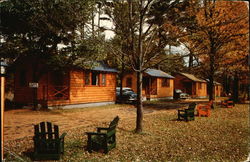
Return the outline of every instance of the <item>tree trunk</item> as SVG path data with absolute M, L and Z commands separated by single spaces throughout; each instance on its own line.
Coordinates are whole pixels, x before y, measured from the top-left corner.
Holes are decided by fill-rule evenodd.
M 190 71 L 192 67 L 193 69 L 193 55 L 190 51 L 189 60 L 189 62 L 188 67 Z
M 34 83 L 38 83 L 38 78 L 37 71 L 38 69 L 37 65 L 37 61 L 34 61 L 33 65 L 33 69 L 32 80 Z M 33 108 L 34 110 L 38 110 L 38 105 L 37 94 L 37 90 L 38 88 L 33 87 Z
M 123 81 L 124 71 L 125 65 L 123 61 L 122 64 L 120 76 L 120 99 L 122 99 L 123 95 L 122 89 L 123 85 Z M 122 55 L 122 60 L 124 60 L 124 55 Z
M 215 60 L 216 52 L 214 46 L 214 42 L 212 36 L 211 36 L 212 34 L 210 33 L 210 43 L 211 41 L 210 50 L 210 64 L 209 79 L 209 87 L 208 85 L 209 91 L 209 101 L 214 100 L 214 83 L 213 85 L 214 81 L 215 67 Z
M 237 73 L 237 71 L 234 76 L 233 85 L 233 100 L 236 104 L 239 100 L 239 95 L 238 90 L 239 92 L 239 85 L 238 87 L 239 83 L 239 79 Z
M 91 21 L 92 35 L 93 39 L 95 37 L 94 30 L 94 16 L 95 18 L 94 11 L 94 5 L 92 10 L 91 17 Z
M 214 100 L 214 87 L 213 80 L 214 82 L 213 77 L 210 76 L 209 78 L 208 87 L 209 97 L 209 101 Z
M 222 82 L 223 86 L 224 95 L 222 96 L 227 96 L 228 92 L 229 94 L 228 89 L 228 76 L 227 75 L 223 75 L 223 84 Z
M 143 59 L 143 53 L 142 49 L 143 45 L 142 35 L 143 31 L 143 21 L 144 21 L 142 12 L 140 12 L 139 15 L 140 19 L 139 24 L 139 28 L 138 43 L 138 47 L 135 53 L 137 53 L 137 60 L 136 64 L 137 74 L 137 110 L 136 129 L 135 132 L 137 133 L 141 133 L 143 130 L 143 113 L 142 96 L 142 77 Z M 141 10 L 139 11 L 143 11 L 143 2 L 144 1 L 140 0 L 140 6 Z M 134 36 L 134 33 L 133 34 Z
M 141 133 L 143 129 L 142 122 L 143 124 L 143 112 L 142 97 L 142 72 L 137 72 L 137 96 L 138 94 L 137 99 L 137 113 L 136 124 L 136 128 L 135 132 L 137 133 Z
M 210 72 L 208 86 L 209 97 L 209 101 L 214 100 L 214 83 L 213 85 L 214 81 L 214 71 L 213 64 L 210 63 Z

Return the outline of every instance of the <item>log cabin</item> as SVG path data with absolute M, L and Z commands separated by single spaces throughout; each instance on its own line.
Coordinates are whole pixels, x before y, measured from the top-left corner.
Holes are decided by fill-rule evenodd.
M 214 88 L 213 93 L 214 91 L 214 97 L 221 97 L 223 89 L 222 84 L 218 82 L 214 81 Z M 210 80 L 206 79 L 207 83 L 207 90 L 208 88 L 208 81 Z M 207 93 L 210 93 L 208 91 L 207 91 Z M 210 94 L 208 94 L 206 94 L 208 95 Z
M 77 108 L 102 105 L 111 104 L 115 103 L 116 97 L 115 91 L 116 85 L 116 78 L 117 70 L 109 67 L 105 64 L 101 63 L 93 68 L 89 69 L 76 69 L 74 68 L 66 70 L 62 73 L 57 72 L 53 71 L 46 67 L 42 64 L 38 64 L 37 68 L 40 73 L 39 79 L 34 83 L 34 78 L 31 77 L 34 73 L 34 69 L 31 64 L 26 63 L 22 63 L 17 65 L 15 73 L 14 86 L 14 102 L 23 105 L 28 105 L 33 103 L 35 98 L 41 106 L 51 109 L 54 108 Z
M 222 84 L 218 82 L 214 82 L 214 93 L 215 97 L 221 97 L 221 96 L 223 89 Z
M 167 99 L 173 99 L 173 95 L 174 77 L 160 70 L 154 69 L 147 69 L 143 74 L 142 92 L 143 100 L 148 100 Z M 136 94 L 137 92 L 137 80 L 136 73 L 128 72 L 130 73 L 126 73 L 123 78 L 122 85 L 124 87 L 128 87 L 132 89 Z
M 183 73 L 173 73 L 174 79 L 174 89 L 178 89 L 183 90 L 181 91 L 190 95 L 190 97 L 195 98 L 206 98 L 207 96 L 207 83 L 205 80 L 198 78 L 191 74 Z

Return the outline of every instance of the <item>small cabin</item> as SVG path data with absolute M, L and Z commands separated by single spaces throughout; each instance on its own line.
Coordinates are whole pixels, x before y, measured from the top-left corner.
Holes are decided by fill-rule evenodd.
M 147 69 L 143 74 L 142 93 L 143 99 L 151 100 L 158 99 L 173 99 L 173 95 L 174 77 L 160 70 L 154 69 Z M 137 79 L 135 71 L 134 73 L 127 73 L 123 78 L 122 86 L 125 87 L 129 87 L 135 92 L 137 92 Z
M 214 91 L 213 89 L 214 93 L 214 96 L 217 97 L 221 97 L 221 96 L 223 89 L 222 84 L 218 82 L 214 81 Z M 206 80 L 207 82 L 207 90 L 208 88 L 208 79 Z M 208 90 L 207 93 L 209 93 Z
M 37 82 L 34 82 L 32 76 L 34 72 L 31 64 L 26 63 L 22 63 L 17 65 L 15 73 L 14 101 L 19 104 L 26 105 L 32 104 L 35 96 L 40 105 L 47 108 L 78 108 L 90 106 L 95 106 L 115 103 L 116 97 L 115 91 L 116 85 L 116 78 L 117 70 L 113 69 L 102 63 L 95 67 L 90 69 L 69 69 L 62 72 L 57 72 L 53 71 L 41 64 L 38 65 L 38 73 L 40 73 L 40 76 Z M 35 93 L 35 88 L 37 90 Z
M 195 76 L 191 74 L 183 73 L 174 73 L 173 76 L 175 77 L 174 80 L 174 89 L 178 89 L 183 90 L 181 91 L 188 94 L 193 98 L 206 98 L 207 96 L 207 83 L 205 80 L 198 78 Z
M 214 91 L 215 97 L 221 97 L 221 96 L 223 89 L 222 84 L 217 82 L 214 82 Z

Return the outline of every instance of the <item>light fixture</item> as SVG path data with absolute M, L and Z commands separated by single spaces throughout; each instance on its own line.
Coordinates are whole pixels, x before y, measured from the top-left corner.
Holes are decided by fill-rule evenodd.
M 6 72 L 6 69 L 7 65 L 5 61 L 1 59 L 0 62 L 0 74 L 1 76 L 5 76 Z

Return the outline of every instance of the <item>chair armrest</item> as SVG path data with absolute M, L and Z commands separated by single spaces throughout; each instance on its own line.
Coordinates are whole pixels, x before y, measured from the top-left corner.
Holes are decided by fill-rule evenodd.
M 185 109 L 185 113 L 190 113 L 191 112 L 192 113 L 196 110 L 192 109 Z
M 198 110 L 203 109 L 210 109 L 210 106 L 208 105 L 198 105 L 197 108 Z
M 186 108 L 185 110 L 178 110 L 178 114 L 180 112 L 185 112 Z
M 106 135 L 106 133 L 93 132 L 85 132 L 88 136 L 91 135 L 89 136 L 94 135 Z
M 98 127 L 97 128 L 97 132 L 100 133 L 101 133 L 102 130 L 108 131 L 107 130 L 110 128 Z
M 68 133 L 63 133 L 60 137 L 60 139 L 64 139 L 64 138 L 67 134 Z

